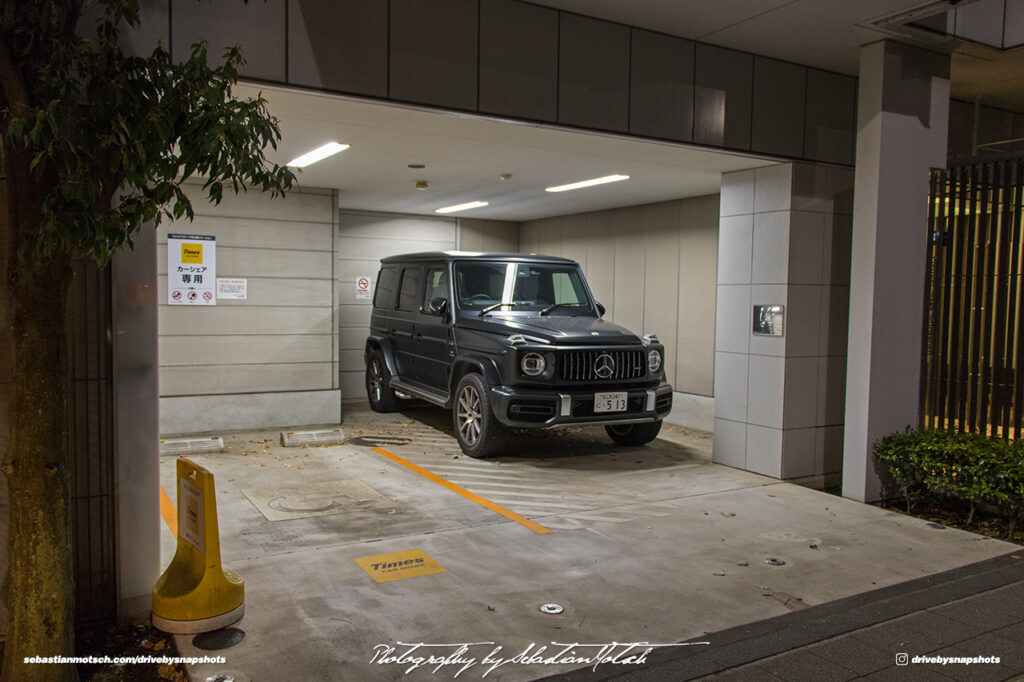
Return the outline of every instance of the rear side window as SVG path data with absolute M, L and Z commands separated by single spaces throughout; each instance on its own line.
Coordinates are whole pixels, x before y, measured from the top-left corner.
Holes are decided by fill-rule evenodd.
M 403 270 L 398 306 L 398 310 L 403 311 L 415 311 L 418 307 L 422 281 L 422 270 L 418 268 L 408 268 Z
M 389 308 L 393 305 L 398 269 L 391 267 L 382 268 L 378 276 L 378 280 L 372 305 L 376 308 Z

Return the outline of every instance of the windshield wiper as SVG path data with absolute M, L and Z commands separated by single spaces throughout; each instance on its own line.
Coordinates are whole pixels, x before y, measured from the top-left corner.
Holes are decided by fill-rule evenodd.
M 556 303 L 545 308 L 540 311 L 538 315 L 544 315 L 560 307 L 579 307 L 585 305 L 581 303 L 572 303 L 564 302 L 562 303 Z
M 513 302 L 500 302 L 486 307 L 480 311 L 479 316 L 483 316 L 487 313 L 499 308 L 506 306 L 513 306 L 517 304 Z

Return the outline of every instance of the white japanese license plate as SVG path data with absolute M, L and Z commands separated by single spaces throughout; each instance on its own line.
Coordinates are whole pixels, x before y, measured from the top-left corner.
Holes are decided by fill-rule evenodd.
M 595 393 L 594 402 L 594 413 L 620 412 L 627 410 L 627 392 L 605 392 L 603 393 Z

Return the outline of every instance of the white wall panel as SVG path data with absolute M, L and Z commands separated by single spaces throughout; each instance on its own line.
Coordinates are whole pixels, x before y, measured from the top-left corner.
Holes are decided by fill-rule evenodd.
M 714 383 L 715 325 L 719 195 L 710 196 L 525 222 L 520 225 L 520 252 L 564 256 L 580 261 L 594 295 L 607 309 L 606 318 L 637 332 L 657 333 L 666 346 L 669 377 L 677 391 L 711 397 Z
M 290 386 L 296 391 L 330 388 L 332 384 L 332 362 L 322 363 L 300 363 L 266 364 L 255 369 L 251 366 L 239 364 L 196 366 L 165 366 L 160 369 L 160 388 L 163 396 L 204 395 L 247 393 L 279 392 L 282 386 Z
M 333 248 L 334 216 L 334 194 L 322 191 L 297 191 L 277 200 L 256 191 L 226 196 L 220 205 L 208 204 L 199 185 L 188 185 L 187 190 L 197 214 L 194 221 L 162 225 L 158 232 L 160 388 L 162 396 L 287 392 L 336 389 L 337 383 L 332 367 L 336 361 L 336 337 Z M 218 301 L 216 306 L 167 306 L 167 233 L 209 234 L 217 239 L 217 276 L 247 279 L 247 299 Z M 188 415 L 188 402 L 177 401 L 174 424 L 199 422 L 200 414 Z M 227 420 L 228 401 L 215 401 L 201 409 L 222 409 Z
M 185 336 L 166 336 L 161 338 L 159 344 L 159 355 L 162 367 L 210 365 L 260 365 L 270 363 L 320 362 L 332 356 L 332 333 L 317 335 L 263 335 L 256 337 L 249 335 L 237 335 L 213 336 L 202 339 L 201 353 L 195 353 L 194 338 Z

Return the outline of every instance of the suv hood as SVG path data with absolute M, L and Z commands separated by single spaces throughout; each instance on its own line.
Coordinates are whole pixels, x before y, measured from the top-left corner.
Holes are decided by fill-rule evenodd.
M 518 314 L 514 315 L 491 313 L 482 318 L 468 317 L 460 319 L 457 326 L 465 329 L 508 336 L 515 333 L 541 338 L 554 344 L 569 345 L 581 344 L 608 345 L 637 345 L 641 343 L 641 339 L 627 329 L 599 318 L 550 315 L 546 316 Z

